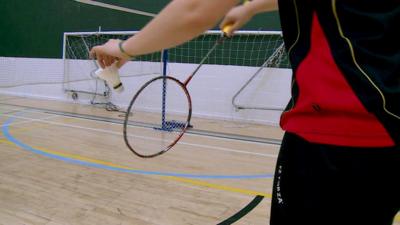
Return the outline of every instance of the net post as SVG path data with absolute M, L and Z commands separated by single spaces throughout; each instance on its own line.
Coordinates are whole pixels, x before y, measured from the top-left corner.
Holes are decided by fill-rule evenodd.
M 67 80 L 66 77 L 66 65 L 65 67 L 66 61 L 66 55 L 67 39 L 67 35 L 64 31 L 63 36 L 63 48 L 62 53 L 63 69 L 63 80 L 62 87 L 64 92 L 66 92 L 66 87 L 65 85 Z
M 165 129 L 166 127 L 166 119 L 165 121 L 166 113 L 166 82 L 167 70 L 168 54 L 168 50 L 163 50 L 162 53 L 162 60 L 163 70 L 162 74 L 164 78 L 163 80 L 162 95 L 162 116 L 161 120 L 162 124 L 162 129 Z

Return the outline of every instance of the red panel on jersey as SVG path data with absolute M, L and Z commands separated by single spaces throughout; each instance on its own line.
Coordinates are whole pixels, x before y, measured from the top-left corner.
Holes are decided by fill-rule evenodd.
M 383 126 L 374 115 L 368 112 L 362 104 L 344 77 L 334 60 L 327 40 L 321 27 L 316 14 L 314 14 L 312 26 L 311 43 L 309 53 L 299 66 L 296 72 L 296 79 L 299 89 L 299 95 L 295 107 L 289 111 L 282 114 L 281 121 L 281 125 L 284 130 L 294 133 L 304 138 L 309 141 L 317 143 L 343 146 L 366 147 L 378 147 L 393 146 L 394 142 L 389 135 Z

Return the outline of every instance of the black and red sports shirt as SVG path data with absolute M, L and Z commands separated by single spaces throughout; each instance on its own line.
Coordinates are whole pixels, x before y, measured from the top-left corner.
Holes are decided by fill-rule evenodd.
M 281 125 L 284 130 L 294 133 L 312 142 L 345 146 L 366 147 L 380 147 L 400 145 L 400 0 L 279 0 L 279 8 L 283 33 L 293 72 L 292 98 L 281 118 Z

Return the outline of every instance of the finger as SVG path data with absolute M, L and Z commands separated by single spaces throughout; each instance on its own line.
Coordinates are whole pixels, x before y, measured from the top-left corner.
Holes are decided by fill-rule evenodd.
M 118 62 L 118 58 L 114 57 L 115 56 L 110 56 L 110 60 L 109 58 L 110 62 L 110 65 L 116 64 Z
M 98 61 L 98 66 L 99 64 L 100 68 L 105 69 L 106 67 L 105 65 L 102 61 Z
M 106 58 L 106 62 L 107 66 L 111 66 L 116 60 L 115 61 L 115 57 L 111 56 L 107 56 Z
M 98 56 L 97 59 L 97 61 L 100 67 L 103 69 L 106 67 L 104 61 L 103 62 L 103 57 L 102 56 Z
M 95 47 L 91 49 L 89 53 L 89 58 L 92 59 L 96 59 L 96 51 Z
M 104 64 L 106 67 L 110 66 L 110 61 L 108 56 L 105 56 L 103 59 Z

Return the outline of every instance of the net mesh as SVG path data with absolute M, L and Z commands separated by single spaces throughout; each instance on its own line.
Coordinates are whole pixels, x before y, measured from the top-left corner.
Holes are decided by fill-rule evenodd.
M 67 34 L 65 39 L 64 74 L 64 89 L 68 91 L 81 92 L 85 92 L 97 94 L 107 92 L 107 88 L 104 82 L 99 82 L 94 73 L 99 67 L 94 60 L 89 58 L 89 52 L 92 47 L 103 44 L 110 39 L 116 39 L 125 40 L 136 33 L 115 34 L 101 33 L 94 33 L 92 34 Z M 120 77 L 130 77 L 147 75 L 160 74 L 161 52 L 145 55 L 136 58 L 134 62 L 129 66 L 129 70 L 124 70 L 124 72 L 128 71 L 128 73 L 121 73 Z
M 35 85 L 62 83 L 63 79 L 62 69 L 62 65 L 59 60 L 51 59 L 25 58 L 0 57 L 0 88 L 11 88 L 20 86 Z
M 278 48 L 283 45 L 283 40 L 281 34 L 277 32 L 240 32 L 223 42 L 208 58 L 204 64 L 243 66 L 261 67 L 265 61 L 269 59 Z M 168 63 L 189 63 L 198 64 L 221 36 L 220 32 L 209 32 L 173 49 L 168 49 L 169 55 Z M 283 54 L 279 61 L 269 65 L 271 67 L 288 68 L 290 67 L 286 54 Z

